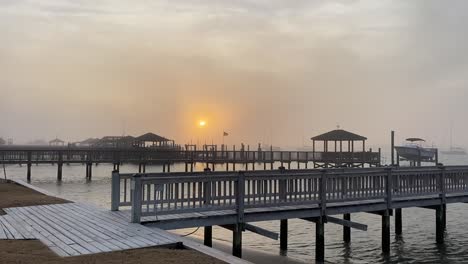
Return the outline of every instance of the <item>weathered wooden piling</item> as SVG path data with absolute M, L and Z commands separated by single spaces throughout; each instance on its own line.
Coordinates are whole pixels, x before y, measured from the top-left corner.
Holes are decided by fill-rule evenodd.
M 233 225 L 233 243 L 232 254 L 237 257 L 241 258 L 242 256 L 242 235 L 243 227 L 241 223 L 240 223 Z
M 382 251 L 385 255 L 386 254 L 390 253 L 390 214 L 389 210 L 386 210 L 382 212 Z
M 395 234 L 398 235 L 402 235 L 402 209 L 400 208 L 396 209 L 395 210 Z
M 351 228 L 348 226 L 343 226 L 343 238 L 344 242 L 349 243 L 351 240 Z M 344 220 L 351 221 L 351 214 L 344 214 L 343 217 Z
M 280 220 L 280 250 L 282 251 L 286 251 L 288 247 L 288 220 L 286 219 L 282 219 L 284 220 Z
M 316 220 L 316 239 L 315 258 L 317 262 L 324 262 L 325 258 L 325 226 L 324 219 L 325 218 L 321 217 Z
M 204 229 L 204 245 L 210 247 L 212 247 L 212 226 L 205 226 Z
M 439 207 L 438 205 L 435 211 L 436 213 L 436 242 L 439 244 L 443 244 L 444 242 L 444 225 L 445 211 L 442 204 Z

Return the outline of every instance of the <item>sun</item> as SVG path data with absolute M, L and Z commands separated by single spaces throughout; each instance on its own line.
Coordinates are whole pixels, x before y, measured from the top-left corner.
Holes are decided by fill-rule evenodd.
M 200 128 L 201 127 L 205 127 L 206 125 L 206 121 L 202 120 L 200 120 L 198 124 Z

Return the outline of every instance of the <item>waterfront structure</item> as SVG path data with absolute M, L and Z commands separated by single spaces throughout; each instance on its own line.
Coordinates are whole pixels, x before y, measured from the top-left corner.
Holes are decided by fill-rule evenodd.
M 63 146 L 65 145 L 65 141 L 64 141 L 60 139 L 56 138 L 50 141 L 49 142 L 49 146 Z
M 382 252 L 387 255 L 390 251 L 390 220 L 395 209 L 395 234 L 402 235 L 402 208 L 419 207 L 435 211 L 435 241 L 439 244 L 444 243 L 444 233 L 446 225 L 446 205 L 452 203 L 468 203 L 468 166 L 439 166 L 437 167 L 399 167 L 292 170 L 281 169 L 269 171 L 212 172 L 207 168 L 205 172 L 177 173 L 121 174 L 116 171 L 112 173 L 111 211 L 122 210 L 122 214 L 127 216 L 129 221 L 163 229 L 174 229 L 194 227 L 205 227 L 204 242 L 206 246 L 212 246 L 212 225 L 220 226 L 233 231 L 233 255 L 242 257 L 242 232 L 247 230 L 272 239 L 280 239 L 280 248 L 286 251 L 288 244 L 288 219 L 299 219 L 314 223 L 316 227 L 315 241 L 316 260 L 322 263 L 325 259 L 325 224 L 330 223 L 343 225 L 343 238 L 348 244 L 351 240 L 351 228 L 367 231 L 367 225 L 351 221 L 351 214 L 361 212 L 376 214 L 382 218 Z M 280 234 L 254 225 L 261 221 L 280 221 Z
M 183 149 L 176 145 L 142 147 L 136 146 L 116 147 L 112 145 L 86 147 L 72 146 L 0 146 L 0 163 L 9 164 L 27 164 L 27 180 L 31 180 L 31 164 L 57 164 L 57 180 L 61 181 L 63 164 L 86 164 L 86 179 L 92 180 L 92 165 L 100 163 L 112 163 L 115 170 L 119 170 L 121 164 L 126 163 L 139 164 L 139 173 L 146 172 L 146 164 L 163 164 L 163 171 L 170 171 L 171 164 L 178 163 L 185 163 L 185 172 L 193 171 L 196 163 L 202 163 L 213 171 L 216 164 L 224 164 L 226 171 L 239 169 L 250 170 L 255 170 L 257 164 L 263 164 L 263 170 L 273 169 L 276 162 L 289 169 L 293 163 L 297 164 L 297 169 L 306 168 L 311 164 L 315 167 L 325 164 L 353 164 L 357 166 L 362 163 L 371 166 L 380 166 L 380 152 L 367 152 L 363 155 L 351 156 L 353 160 L 337 155 L 331 156 L 324 152 L 291 151 L 255 150 L 250 150 L 250 146 L 242 147 L 237 151 L 234 145 L 232 150 L 224 149 L 220 150 L 212 146 L 206 146 L 201 151 L 187 144 L 188 149 Z M 333 156 L 336 160 L 332 160 Z
M 366 142 L 367 138 L 341 129 L 336 129 L 311 138 L 313 145 L 313 152 L 316 153 L 317 142 L 321 142 L 323 147 L 320 155 L 322 155 L 321 162 L 315 162 L 315 168 L 326 168 L 349 167 L 354 167 L 377 166 L 381 164 L 374 161 L 376 154 L 370 150 L 366 152 Z M 355 148 L 355 142 L 361 142 L 362 149 L 360 151 Z M 379 157 L 380 155 L 380 148 L 379 150 Z

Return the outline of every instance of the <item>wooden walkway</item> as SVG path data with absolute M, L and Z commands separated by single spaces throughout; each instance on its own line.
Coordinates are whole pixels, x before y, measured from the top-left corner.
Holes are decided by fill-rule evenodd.
M 147 247 L 176 244 L 182 242 L 168 233 L 156 228 L 149 228 L 136 224 L 132 224 L 126 219 L 117 214 L 80 203 L 69 203 L 67 204 L 60 204 L 11 208 L 5 209 L 6 215 L 0 217 L 1 226 L 0 233 L 0 239 L 38 239 L 60 256 L 73 256 Z

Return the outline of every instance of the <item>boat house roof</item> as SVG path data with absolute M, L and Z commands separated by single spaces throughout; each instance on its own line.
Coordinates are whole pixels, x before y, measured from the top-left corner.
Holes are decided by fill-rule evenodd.
M 142 142 L 161 142 L 172 141 L 168 139 L 161 136 L 157 135 L 153 133 L 147 133 L 145 134 L 140 136 L 134 139 L 137 141 Z
M 367 140 L 367 138 L 347 131 L 340 129 L 336 129 L 317 136 L 311 138 L 311 140 L 316 141 L 360 141 Z

